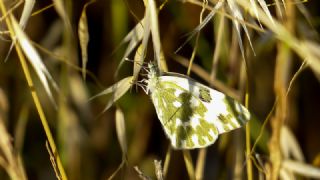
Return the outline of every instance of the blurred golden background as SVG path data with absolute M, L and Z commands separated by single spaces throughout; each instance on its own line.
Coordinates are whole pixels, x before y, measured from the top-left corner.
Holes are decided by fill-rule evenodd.
M 10 51 L 13 36 L 8 31 L 12 31 L 18 34 L 19 30 L 8 30 L 8 20 L 13 22 L 11 14 L 15 16 L 18 22 L 28 1 L 12 2 L 1 0 L 7 11 L 1 10 L 1 35 L 0 52 L 2 59 L 0 69 L 0 140 L 0 179 L 50 179 L 65 178 L 55 158 L 56 154 L 47 152 L 54 149 L 48 140 L 48 129 L 44 129 L 39 107 L 35 106 L 35 98 L 30 92 L 36 92 L 55 144 L 68 179 L 156 179 L 154 160 L 159 160 L 167 171 L 163 172 L 167 179 L 190 179 L 194 177 L 204 179 L 246 179 L 264 177 L 268 179 L 278 178 L 320 178 L 320 130 L 320 93 L 319 15 L 319 1 L 266 1 L 267 5 L 275 21 L 287 29 L 297 42 L 282 35 L 280 30 L 264 23 L 268 14 L 261 14 L 261 23 L 248 12 L 253 7 L 245 7 L 240 2 L 238 5 L 246 23 L 254 51 L 250 47 L 245 31 L 240 30 L 245 54 L 239 48 L 239 38 L 233 24 L 238 21 L 229 5 L 233 0 L 226 1 L 224 5 L 202 29 L 200 34 L 194 30 L 200 23 L 200 16 L 206 17 L 218 1 L 210 1 L 206 4 L 201 1 L 156 1 L 156 7 L 160 9 L 158 13 L 160 44 L 169 71 L 187 74 L 190 59 L 193 59 L 191 77 L 202 83 L 209 85 L 233 97 L 245 104 L 245 93 L 248 98 L 248 108 L 255 117 L 250 123 L 251 147 L 257 142 L 256 148 L 246 157 L 246 132 L 244 128 L 221 135 L 216 143 L 204 150 L 192 150 L 188 159 L 188 152 L 169 149 L 170 143 L 163 131 L 150 98 L 140 87 L 133 86 L 115 103 L 106 111 L 104 109 L 110 100 L 110 96 L 100 96 L 92 100 L 89 99 L 124 78 L 132 75 L 134 62 L 127 61 L 119 68 L 120 63 L 130 43 L 122 41 L 128 34 L 142 19 L 147 17 L 145 5 L 153 0 L 138 1 L 98 0 L 94 2 L 82 1 L 35 1 L 24 30 L 30 43 L 39 54 L 46 70 L 41 69 L 39 64 L 34 64 L 47 79 L 52 93 L 52 101 L 31 60 L 25 61 L 34 84 L 31 88 L 26 79 L 28 73 L 21 65 L 22 59 L 14 46 Z M 156 60 L 154 35 L 147 42 L 145 62 Z M 119 123 L 124 122 L 125 129 L 117 130 L 116 115 L 117 109 L 120 117 Z M 88 34 L 87 54 L 83 54 L 82 40 L 86 41 L 85 32 Z M 134 61 L 138 46 L 134 46 L 127 58 Z M 186 161 L 191 158 L 193 167 L 190 169 L 186 168 Z M 86 68 L 87 72 L 83 71 L 84 56 L 87 56 Z M 251 175 L 248 175 L 248 159 L 252 167 Z M 183 46 L 190 35 L 194 32 L 195 36 Z M 29 57 L 27 51 L 22 50 L 26 59 Z M 19 36 L 16 43 L 23 47 Z M 60 90 L 54 90 L 53 80 Z M 119 131 L 126 134 L 118 139 Z M 263 132 L 261 138 L 257 141 L 259 132 Z M 52 76 L 52 80 L 47 76 L 46 71 Z M 145 78 L 141 74 L 138 79 Z M 194 60 L 192 54 L 195 49 Z

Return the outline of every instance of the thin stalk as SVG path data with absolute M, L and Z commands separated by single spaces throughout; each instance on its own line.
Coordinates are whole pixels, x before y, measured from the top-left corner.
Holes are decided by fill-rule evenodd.
M 250 120 L 248 123 L 247 121 L 246 128 L 246 156 L 247 170 L 247 174 L 248 180 L 252 180 L 253 179 L 252 168 L 252 162 L 250 157 L 251 155 L 251 148 L 250 133 L 251 135 L 250 128 L 251 130 L 250 124 Z M 245 105 L 248 109 L 249 96 L 248 93 L 246 93 L 245 100 Z
M 200 36 L 200 32 L 201 31 L 197 32 L 196 40 L 194 50 L 193 48 L 192 56 L 191 56 L 187 72 L 188 77 L 190 75 L 192 66 L 195 56 L 197 52 L 198 46 Z M 208 1 L 203 1 L 202 8 L 202 10 L 200 14 L 200 24 L 201 24 L 203 20 L 203 16 L 205 9 L 205 7 L 208 3 Z
M 214 54 L 213 56 L 211 72 L 210 77 L 211 81 L 210 84 L 213 85 L 213 81 L 217 80 L 216 79 L 216 77 L 217 71 L 219 58 L 221 54 L 222 42 L 224 34 L 224 32 L 225 18 L 223 16 L 217 15 L 219 19 L 218 30 L 217 34 L 215 38 L 216 38 L 216 45 L 214 50 Z M 223 11 L 223 8 L 220 10 Z
M 171 150 L 171 146 L 169 145 L 166 155 L 163 168 L 163 173 L 164 177 L 166 177 L 168 170 L 171 158 L 171 152 L 172 154 Z
M 273 180 L 279 179 L 280 172 L 283 160 L 283 155 L 281 151 L 280 139 L 281 135 L 281 130 L 284 125 L 287 118 L 287 111 L 289 107 L 287 96 L 287 92 L 291 71 L 292 57 L 292 53 L 290 49 L 286 43 L 279 42 L 277 46 L 277 52 L 278 52 L 276 60 L 275 76 L 274 85 L 274 91 L 277 97 L 279 97 L 279 103 L 277 104 L 275 114 L 271 122 L 272 134 L 269 145 L 270 152 L 271 174 L 270 179 Z M 285 28 L 287 29 L 290 34 L 294 35 L 295 18 L 295 8 L 291 3 L 287 9 L 285 18 L 283 23 Z M 282 16 L 279 13 L 278 16 Z
M 207 148 L 201 148 L 199 151 L 196 167 L 196 170 L 195 175 L 196 179 L 203 179 L 203 175 L 206 161 Z
M 186 166 L 189 177 L 189 179 L 195 179 L 195 173 L 192 160 L 191 155 L 189 150 L 183 150 L 183 156 Z
M 21 48 L 19 44 L 15 44 L 16 51 L 18 56 L 28 85 L 34 102 L 38 113 L 46 135 L 51 149 L 54 154 L 55 155 L 58 167 L 62 179 L 65 180 L 67 179 L 67 177 L 61 162 L 53 137 L 48 124 L 47 120 L 40 102 L 39 97 L 35 89 L 34 85 L 26 60 L 24 56 Z M 12 27 L 11 21 L 7 17 L 6 19 L 6 23 L 11 37 L 15 37 L 15 34 Z M 4 4 L 2 0 L 0 2 L 0 7 L 2 14 L 6 14 L 6 9 Z

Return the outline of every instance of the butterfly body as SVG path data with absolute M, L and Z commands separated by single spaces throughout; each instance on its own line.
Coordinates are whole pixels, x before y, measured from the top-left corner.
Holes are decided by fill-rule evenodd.
M 161 75 L 153 65 L 149 63 L 149 70 L 147 84 L 147 91 L 150 95 L 160 121 L 167 136 L 171 141 L 172 146 L 176 149 L 190 149 L 207 147 L 215 142 L 219 134 L 241 127 L 244 124 L 250 119 L 250 114 L 246 108 L 239 103 L 220 92 L 210 88 L 189 78 L 183 76 L 169 75 Z

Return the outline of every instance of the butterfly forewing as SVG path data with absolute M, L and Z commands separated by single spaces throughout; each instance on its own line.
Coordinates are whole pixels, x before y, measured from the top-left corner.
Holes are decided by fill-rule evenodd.
M 159 119 L 162 124 L 167 135 L 171 141 L 172 146 L 177 149 L 188 149 L 205 147 L 209 145 L 214 143 L 218 135 L 218 131 L 216 127 L 213 123 L 206 120 L 205 116 L 208 110 L 205 106 L 200 100 L 200 99 L 194 96 L 188 91 L 178 86 L 174 83 L 165 81 L 164 83 L 159 83 L 157 88 L 153 92 L 151 95 L 153 103 L 154 103 L 157 113 Z
M 160 84 L 167 82 L 173 83 L 177 86 L 184 89 L 189 92 L 195 97 L 198 97 L 208 111 L 205 114 L 205 119 L 209 122 L 214 124 L 218 130 L 219 134 L 227 132 L 240 127 L 246 123 L 250 118 L 250 114 L 248 110 L 238 102 L 220 92 L 206 86 L 202 84 L 198 83 L 191 79 L 187 78 L 171 76 L 163 76 L 159 77 Z
M 244 124 L 250 119 L 250 114 L 246 108 L 236 101 L 219 92 L 197 82 L 187 77 L 180 75 L 160 75 L 153 65 L 149 63 L 150 70 L 148 74 L 147 86 L 147 90 L 150 94 L 159 119 L 164 129 L 166 134 L 171 141 L 172 146 L 177 149 L 189 149 L 206 147 L 209 145 L 214 143 L 219 134 L 241 127 Z

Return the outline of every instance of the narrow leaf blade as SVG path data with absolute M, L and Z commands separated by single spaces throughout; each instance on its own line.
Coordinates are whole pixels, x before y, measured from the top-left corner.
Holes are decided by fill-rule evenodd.
M 16 36 L 16 38 L 27 58 L 33 67 L 41 82 L 44 87 L 45 90 L 50 99 L 54 104 L 55 106 L 55 102 L 54 99 L 52 95 L 51 88 L 50 90 L 48 79 L 51 83 L 53 87 L 58 91 L 58 87 L 45 66 L 42 61 L 40 56 L 36 50 L 32 45 L 26 34 L 23 31 L 13 16 L 10 16 L 14 32 L 15 32 Z
M 121 80 L 110 87 L 104 90 L 98 94 L 90 98 L 89 100 L 91 100 L 100 96 L 105 95 L 112 93 L 112 97 L 111 98 L 107 103 L 102 113 L 106 111 L 121 97 L 127 92 L 132 85 L 133 76 L 129 76 Z
M 124 115 L 121 109 L 119 108 L 117 108 L 116 111 L 116 116 L 115 114 L 116 120 L 116 129 L 118 140 L 120 144 L 121 149 L 124 156 L 126 156 L 127 152 L 127 144 L 126 135 L 125 120 Z

